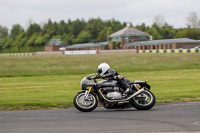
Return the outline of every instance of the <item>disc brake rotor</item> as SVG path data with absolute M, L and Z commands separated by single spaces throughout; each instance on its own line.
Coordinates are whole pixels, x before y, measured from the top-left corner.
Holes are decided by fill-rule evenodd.
M 139 100 L 137 101 L 139 104 L 146 105 L 144 104 L 149 104 L 150 103 L 152 99 L 151 100 L 151 95 L 148 95 L 148 93 L 144 93 L 139 95 L 136 97 L 136 100 Z
M 84 106 L 90 106 L 93 102 L 91 95 L 90 97 L 89 95 L 87 99 L 84 98 L 84 96 L 81 96 L 79 99 L 79 103 Z

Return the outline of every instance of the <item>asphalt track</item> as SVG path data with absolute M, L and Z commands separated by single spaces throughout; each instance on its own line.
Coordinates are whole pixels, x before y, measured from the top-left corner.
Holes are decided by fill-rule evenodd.
M 133 108 L 129 109 L 121 110 L 107 110 L 103 108 L 98 108 L 92 112 L 88 113 L 84 113 L 80 112 L 75 109 L 44 110 L 15 111 L 0 111 L 0 133 L 144 133 L 148 132 L 153 133 L 167 132 L 186 133 L 200 133 L 200 101 L 198 102 L 185 102 L 179 103 L 159 104 L 155 105 L 153 109 L 146 111 L 139 111 Z

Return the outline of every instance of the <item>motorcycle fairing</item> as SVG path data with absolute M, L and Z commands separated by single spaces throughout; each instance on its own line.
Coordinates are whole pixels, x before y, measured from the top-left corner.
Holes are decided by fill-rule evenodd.
M 81 81 L 81 86 L 82 90 L 87 90 L 85 89 L 89 86 L 95 86 L 96 85 L 95 82 L 94 82 L 90 80 L 86 78 L 88 77 L 84 77 Z

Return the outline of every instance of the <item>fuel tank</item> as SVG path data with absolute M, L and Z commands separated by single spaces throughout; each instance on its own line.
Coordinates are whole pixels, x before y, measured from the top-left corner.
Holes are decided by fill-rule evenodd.
M 109 87 L 118 86 L 118 84 L 116 80 L 101 80 L 103 81 L 99 81 L 97 84 L 98 87 Z

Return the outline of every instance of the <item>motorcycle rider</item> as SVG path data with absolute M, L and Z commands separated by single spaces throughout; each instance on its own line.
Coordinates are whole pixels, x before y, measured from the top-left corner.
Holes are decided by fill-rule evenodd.
M 112 69 L 110 69 L 110 66 L 106 63 L 102 63 L 98 66 L 97 70 L 97 74 L 99 74 L 95 76 L 94 79 L 103 78 L 101 79 L 109 80 L 113 80 L 113 79 L 118 81 L 118 82 L 125 90 L 124 94 L 126 94 L 130 92 L 131 90 L 129 84 L 128 86 L 128 82 L 130 82 L 130 80 L 129 80 L 125 77 L 119 74 L 119 73 Z

